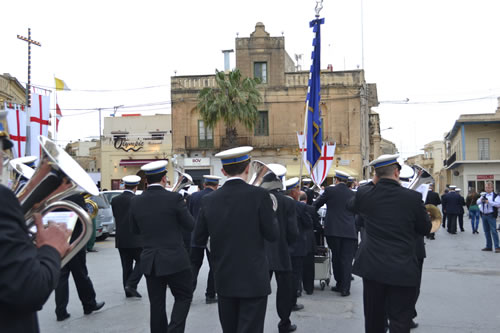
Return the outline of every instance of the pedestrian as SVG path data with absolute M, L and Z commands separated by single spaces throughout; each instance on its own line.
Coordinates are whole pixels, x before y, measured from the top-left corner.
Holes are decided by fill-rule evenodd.
M 486 247 L 481 250 L 484 251 L 492 251 L 492 245 L 494 245 L 494 250 L 496 253 L 500 253 L 500 250 L 498 234 L 496 227 L 496 219 L 498 215 L 498 207 L 500 207 L 500 198 L 498 194 L 493 191 L 493 186 L 492 182 L 487 182 L 485 185 L 485 192 L 480 194 L 481 196 L 476 202 L 479 207 L 481 213 L 481 217 L 483 222 L 483 230 L 485 235 L 486 241 Z
M 445 203 L 445 196 L 449 193 L 449 189 L 448 186 L 450 185 L 446 185 L 446 187 L 442 196 L 441 197 L 442 207 L 441 205 L 442 213 L 442 227 L 445 228 L 446 228 L 447 224 L 447 217 Z
M 221 159 L 223 173 L 227 178 L 223 186 L 211 194 L 204 197 L 198 217 L 194 239 L 197 244 L 206 244 L 209 237 L 214 269 L 215 285 L 218 296 L 219 319 L 224 333 L 258 333 L 263 331 L 268 296 L 271 292 L 268 262 L 265 249 L 265 241 L 275 241 L 278 236 L 278 226 L 274 218 L 273 205 L 270 195 L 265 189 L 247 184 L 250 162 L 251 147 L 237 147 L 214 155 Z
M 141 194 L 132 198 L 130 205 L 130 215 L 132 226 L 132 231 L 142 237 L 143 247 L 140 260 L 141 264 L 141 269 L 146 278 L 147 287 L 150 305 L 150 328 L 152 333 L 163 332 L 179 333 L 185 330 L 186 319 L 189 311 L 192 299 L 192 271 L 188 253 L 184 244 L 182 231 L 192 231 L 194 224 L 194 220 L 188 211 L 183 197 L 178 193 L 165 190 L 167 161 L 158 160 L 144 165 L 140 168 L 145 173 L 148 186 Z M 169 324 L 166 313 L 166 294 L 167 284 L 174 298 L 174 302 Z
M 462 204 L 462 197 L 455 191 L 457 186 L 453 185 L 449 185 L 449 191 L 442 199 L 442 204 L 445 209 L 445 213 L 448 219 L 447 228 L 448 233 L 453 234 L 457 234 L 457 220 L 460 213 L 463 209 Z
M 3 171 L 4 151 L 8 152 L 13 146 L 0 121 L 0 263 L 0 329 L 3 333 L 32 332 L 39 332 L 37 313 L 42 307 L 56 286 L 59 278 L 61 259 L 70 248 L 67 240 L 71 233 L 65 225 L 55 224 L 49 224 L 47 228 L 43 226 L 40 214 L 34 214 L 35 223 L 37 230 L 36 245 L 31 239 L 19 201 L 12 191 L 5 186 L 8 179 L 8 173 Z M 5 112 L 1 112 L 0 117 L 5 117 Z
M 297 326 L 291 323 L 290 317 L 292 309 L 292 297 L 295 290 L 293 287 L 292 266 L 289 248 L 296 240 L 299 235 L 295 205 L 293 199 L 283 194 L 283 184 L 282 180 L 285 175 L 287 170 L 283 165 L 277 164 L 268 164 L 267 166 L 271 171 L 264 178 L 263 184 L 260 186 L 266 189 L 276 198 L 277 204 L 276 216 L 279 230 L 279 236 L 277 240 L 273 242 L 266 241 L 266 252 L 269 263 L 269 272 L 270 278 L 275 277 L 277 286 L 276 291 L 276 309 L 280 320 L 278 324 L 278 332 L 292 332 L 296 330 Z
M 464 210 L 464 206 L 466 205 L 464 197 L 461 194 L 461 189 L 457 187 L 455 190 L 456 192 L 460 197 L 460 208 L 458 218 L 458 222 L 461 232 L 463 232 L 465 231 L 464 226 L 464 215 L 465 211 Z
M 289 247 L 292 267 L 292 311 L 298 311 L 303 309 L 305 305 L 297 303 L 297 299 L 301 294 L 301 290 L 303 271 L 304 258 L 306 257 L 307 251 L 307 230 L 312 228 L 312 220 L 307 210 L 305 203 L 299 201 L 300 196 L 299 181 L 298 176 L 285 181 L 286 191 L 286 195 L 294 200 L 297 219 L 298 232 L 298 236 L 295 242 Z
M 335 187 L 327 187 L 325 191 L 314 204 L 316 211 L 326 203 L 327 209 L 324 231 L 328 245 L 332 252 L 332 264 L 336 285 L 331 288 L 332 291 L 338 292 L 344 297 L 350 295 L 352 264 L 358 239 L 355 222 L 355 215 L 350 211 L 346 207 L 347 202 L 353 198 L 355 194 L 347 185 L 349 177 L 347 173 L 337 170 L 335 176 Z
M 212 261 L 210 252 L 205 244 L 197 244 L 194 240 L 194 232 L 192 233 L 191 244 L 190 258 L 193 274 L 193 293 L 196 288 L 199 271 L 203 263 L 205 252 L 209 266 L 205 296 L 205 300 L 206 304 L 216 303 L 217 299 L 215 289 L 215 284 L 212 267 Z M 188 208 L 196 223 L 198 215 L 201 205 L 201 201 L 204 196 L 214 192 L 218 187 L 221 177 L 214 175 L 204 175 L 203 178 L 204 179 L 203 190 L 193 193 L 190 197 Z
M 104 301 L 96 302 L 96 293 L 92 282 L 88 274 L 88 270 L 86 264 L 86 249 L 83 248 L 61 269 L 59 281 L 55 290 L 55 302 L 56 306 L 55 310 L 57 321 L 62 321 L 67 319 L 71 316 L 67 311 L 67 307 L 69 300 L 69 275 L 72 274 L 78 295 L 83 307 L 84 314 L 88 315 L 95 311 L 99 310 L 105 305 Z M 84 209 L 86 207 L 83 194 L 75 194 L 64 199 L 73 202 Z M 78 220 L 75 226 L 70 243 L 72 243 L 83 232 L 82 221 Z
M 136 175 L 129 175 L 122 178 L 124 186 L 124 191 L 113 199 L 111 204 L 115 223 L 115 245 L 119 252 L 122 269 L 122 281 L 125 294 L 126 297 L 134 297 L 141 298 L 142 296 L 137 290 L 137 286 L 142 276 L 142 272 L 140 266 L 140 258 L 142 250 L 142 238 L 132 232 L 132 226 L 130 216 L 130 200 L 135 197 L 135 193 L 142 178 Z
M 353 268 L 353 273 L 363 278 L 363 299 L 365 319 L 365 332 L 370 333 L 384 332 L 385 317 L 388 316 L 391 333 L 409 332 L 415 308 L 415 297 L 420 274 L 418 260 L 415 253 L 416 249 L 417 235 L 425 236 L 431 231 L 431 223 L 422 201 L 422 197 L 420 193 L 402 187 L 399 182 L 399 172 L 401 167 L 396 159 L 400 155 L 382 155 L 369 164 L 375 168 L 376 184 L 361 186 L 356 192 L 354 197 L 348 204 L 348 208 L 354 213 L 364 215 L 364 236 L 356 256 Z
M 469 217 L 471 221 L 472 233 L 475 234 L 479 234 L 478 229 L 479 224 L 480 214 L 479 206 L 477 205 L 477 201 L 480 197 L 480 195 L 474 190 L 476 189 L 470 189 L 469 193 L 466 199 L 466 205 L 468 209 Z

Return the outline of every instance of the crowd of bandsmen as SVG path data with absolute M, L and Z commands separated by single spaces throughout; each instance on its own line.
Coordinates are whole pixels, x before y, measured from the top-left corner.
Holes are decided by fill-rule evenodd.
M 280 320 L 277 326 L 280 332 L 294 332 L 298 327 L 291 322 L 291 312 L 304 309 L 296 300 L 304 292 L 309 295 L 314 292 L 315 248 L 325 240 L 330 249 L 335 283 L 330 289 L 344 297 L 350 296 L 352 273 L 363 279 L 363 297 L 366 332 L 407 332 L 418 325 L 414 321 L 425 253 L 424 236 L 431 237 L 431 222 L 420 193 L 402 187 L 399 180 L 401 167 L 397 155 L 382 155 L 371 163 L 374 169 L 373 179 L 360 186 L 344 172 L 336 171 L 334 185 L 315 192 L 306 180 L 301 190 L 298 177 L 282 181 L 287 169 L 281 165 L 269 165 L 270 175 L 283 184 L 281 188 L 265 188 L 248 184 L 251 147 L 239 147 L 219 153 L 226 181 L 219 187 L 220 177 L 205 175 L 203 189 L 188 196 L 166 190 L 166 161 L 156 161 L 143 166 L 148 186 L 141 195 L 134 195 L 140 180 L 138 176 L 123 177 L 124 192 L 113 199 L 112 204 L 116 225 L 116 246 L 119 251 L 123 272 L 123 289 L 126 297 L 142 297 L 136 288 L 141 277 L 145 276 L 150 305 L 150 332 L 183 332 L 205 253 L 210 267 L 205 295 L 207 304 L 217 303 L 220 322 L 223 332 L 263 332 L 268 296 L 271 292 L 271 278 L 276 278 L 276 308 Z M 69 232 L 64 226 L 52 225 L 43 230 L 40 216 L 35 217 L 39 230 L 35 246 L 29 238 L 19 204 L 14 194 L 7 187 L 0 185 L 0 326 L 2 332 L 38 332 L 36 313 L 46 301 L 52 290 L 56 289 L 56 320 L 64 320 L 70 316 L 66 311 L 68 300 L 68 275 L 72 272 L 85 315 L 104 307 L 104 302 L 98 302 L 85 265 L 85 248 L 61 270 L 60 262 L 67 249 Z M 483 250 L 500 252 L 496 227 L 496 215 L 500 200 L 488 182 L 485 194 L 470 193 L 466 201 L 453 186 L 441 198 L 431 188 L 426 200 L 433 205 L 443 204 L 443 227 L 447 223 L 449 233 L 456 234 L 456 220 L 463 232 L 463 206 L 468 205 L 473 234 L 478 232 L 477 216 L 482 215 L 487 244 Z M 169 321 L 166 312 L 166 295 L 167 285 L 175 299 Z M 1 150 L 10 148 L 10 142 L 2 131 Z M 317 211 L 326 205 L 326 213 L 321 223 Z M 83 206 L 82 199 L 74 196 L 73 201 Z

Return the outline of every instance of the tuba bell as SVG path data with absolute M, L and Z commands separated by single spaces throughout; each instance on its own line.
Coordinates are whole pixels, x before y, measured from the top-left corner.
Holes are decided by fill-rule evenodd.
M 90 176 L 62 149 L 49 139 L 43 136 L 37 136 L 42 149 L 42 154 L 39 164 L 26 184 L 18 191 L 17 196 L 23 212 L 27 227 L 30 230 L 34 225 L 34 214 L 39 213 L 43 216 L 55 210 L 60 209 L 73 211 L 78 217 L 82 223 L 82 232 L 79 237 L 70 244 L 69 250 L 62 259 L 62 267 L 86 245 L 91 236 L 93 227 L 92 221 L 88 214 L 83 208 L 72 202 L 63 199 L 74 194 L 84 191 L 93 195 L 98 195 L 99 191 Z M 32 241 L 36 241 L 36 234 L 33 232 Z
M 194 183 L 190 174 L 184 173 L 177 169 L 175 169 L 178 175 L 177 181 L 173 188 L 172 187 L 172 192 L 178 192 L 183 188 L 186 186 L 188 186 L 194 184 Z
M 250 168 L 247 180 L 248 184 L 256 186 L 261 187 L 269 191 L 277 189 L 283 190 L 283 183 L 282 181 L 269 166 L 258 160 L 255 160 L 250 163 Z M 275 195 L 269 192 L 273 205 L 273 209 L 275 212 L 278 208 L 278 203 L 277 199 Z

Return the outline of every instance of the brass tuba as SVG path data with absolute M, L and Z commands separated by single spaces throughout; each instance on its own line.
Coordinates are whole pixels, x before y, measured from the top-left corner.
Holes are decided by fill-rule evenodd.
M 267 165 L 260 161 L 255 160 L 250 163 L 250 169 L 247 180 L 248 184 L 256 186 L 261 187 L 269 191 L 276 189 L 283 189 L 283 183 L 281 180 Z M 277 199 L 275 195 L 269 192 L 273 205 L 273 210 L 276 211 L 278 207 L 278 203 Z
M 172 192 L 178 192 L 186 186 L 188 186 L 194 184 L 192 178 L 189 174 L 181 172 L 180 170 L 176 169 L 175 170 L 178 175 L 177 181 L 173 188 L 172 187 Z
M 82 232 L 78 238 L 70 244 L 70 249 L 62 259 L 62 267 L 86 245 L 91 236 L 93 227 L 92 221 L 87 212 L 75 203 L 65 200 L 69 196 L 82 192 L 82 190 L 93 195 L 98 195 L 99 191 L 90 176 L 62 149 L 49 139 L 43 136 L 37 136 L 42 149 L 42 154 L 39 164 L 33 174 L 23 188 L 17 193 L 28 229 L 32 228 L 34 224 L 34 214 L 39 212 L 42 216 L 52 211 L 59 209 L 74 211 L 82 223 Z M 36 241 L 36 234 L 33 234 L 33 241 Z
M 411 166 L 414 171 L 414 175 L 409 181 L 407 188 L 411 189 L 416 190 L 423 185 L 427 185 L 424 190 L 428 191 L 428 185 L 434 183 L 434 179 L 430 173 L 422 167 L 416 164 Z M 427 204 L 425 206 L 428 213 L 430 215 L 432 226 L 430 233 L 434 233 L 440 228 L 442 221 L 442 215 L 439 209 L 433 205 Z

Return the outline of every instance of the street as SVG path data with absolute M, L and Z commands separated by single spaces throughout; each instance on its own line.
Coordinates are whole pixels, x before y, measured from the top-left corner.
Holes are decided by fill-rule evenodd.
M 417 306 L 419 327 L 411 332 L 418 333 L 469 333 L 474 332 L 495 333 L 500 331 L 500 254 L 480 251 L 485 245 L 485 239 L 480 226 L 480 234 L 472 234 L 469 219 L 464 220 L 466 231 L 453 236 L 441 228 L 436 234 L 436 240 L 426 240 L 427 257 L 425 261 L 420 297 Z M 141 280 L 138 290 L 142 295 L 142 299 L 125 298 L 121 280 L 121 267 L 118 252 L 114 247 L 114 237 L 95 244 L 99 253 L 87 253 L 87 266 L 97 294 L 97 301 L 106 301 L 103 310 L 85 316 L 72 279 L 70 277 L 70 299 L 68 310 L 72 317 L 62 322 L 56 322 L 54 296 L 54 292 L 39 313 L 40 331 L 53 333 L 62 332 L 81 333 L 102 332 L 149 332 L 149 307 L 145 279 Z M 356 276 L 352 284 L 350 297 L 343 297 L 327 288 L 320 290 L 318 281 L 313 295 L 304 295 L 297 301 L 305 306 L 304 310 L 292 313 L 291 321 L 298 326 L 297 332 L 363 332 L 362 280 Z M 221 332 L 216 304 L 206 305 L 204 296 L 208 266 L 206 259 L 198 280 L 198 284 L 187 320 L 186 332 Z M 275 306 L 275 284 L 273 280 L 273 293 L 269 296 L 265 326 L 265 332 L 278 332 L 277 327 L 278 319 Z M 167 298 L 167 313 L 170 314 L 173 298 L 168 291 Z

